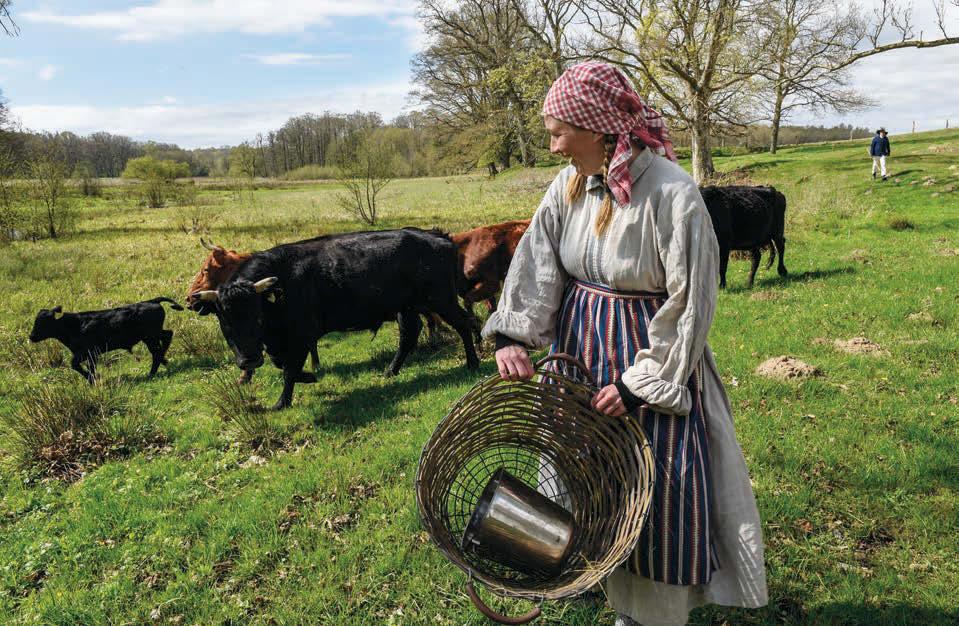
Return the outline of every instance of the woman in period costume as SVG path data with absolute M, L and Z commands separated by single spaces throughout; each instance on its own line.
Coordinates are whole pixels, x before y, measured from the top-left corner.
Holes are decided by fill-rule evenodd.
M 648 521 L 631 558 L 607 579 L 605 586 L 610 605 L 620 614 L 616 624 L 649 626 L 686 623 L 690 610 L 705 603 L 758 608 L 767 602 L 760 520 L 741 449 L 735 435 L 731 412 L 707 339 L 717 297 L 718 244 L 697 185 L 677 164 L 662 117 L 644 104 L 621 71 L 603 63 L 587 62 L 568 69 L 551 87 L 542 108 L 553 151 L 572 161 L 553 181 L 515 253 L 497 310 L 483 329 L 484 336 L 496 338 L 496 360 L 501 376 L 511 380 L 530 378 L 534 371 L 526 350 L 546 347 L 578 357 L 590 368 L 600 387 L 592 405 L 606 414 L 640 420 L 656 458 L 656 480 Z

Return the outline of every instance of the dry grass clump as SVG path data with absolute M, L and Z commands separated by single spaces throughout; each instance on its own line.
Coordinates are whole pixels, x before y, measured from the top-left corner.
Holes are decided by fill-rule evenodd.
M 63 346 L 56 341 L 51 340 L 33 344 L 27 338 L 28 331 L 24 331 L 22 337 L 12 336 L 7 336 L 2 339 L 2 351 L 4 355 L 3 362 L 9 364 L 17 369 L 37 372 L 53 368 L 64 367 L 68 365 L 68 360 Z
M 280 429 L 276 426 L 271 418 L 271 414 L 259 401 L 254 384 L 242 383 L 232 370 L 220 369 L 211 373 L 206 384 L 206 396 L 215 413 L 232 427 L 234 436 L 257 450 L 279 448 L 285 444 L 285 439 Z
M 216 323 L 215 318 L 208 320 L 194 314 L 178 316 L 175 322 L 171 321 L 171 327 L 174 333 L 173 349 L 193 358 L 210 361 L 212 364 L 221 362 L 229 356 L 229 350 Z
M 901 217 L 894 217 L 889 220 L 888 224 L 891 229 L 898 231 L 912 230 L 915 229 L 915 224 L 911 221 L 905 218 Z
M 91 468 L 111 459 L 122 458 L 146 447 L 163 445 L 165 438 L 158 430 L 155 417 L 147 416 L 132 402 L 129 389 L 122 385 L 103 381 L 92 385 L 70 373 L 56 380 L 49 380 L 25 390 L 18 410 L 0 417 L 0 446 L 17 468 L 38 470 L 46 476 L 74 481 Z

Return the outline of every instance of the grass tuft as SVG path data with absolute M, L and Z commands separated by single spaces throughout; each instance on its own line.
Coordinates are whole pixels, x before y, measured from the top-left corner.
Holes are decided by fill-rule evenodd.
M 100 382 L 92 385 L 71 375 L 29 387 L 24 393 L 18 410 L 0 417 L 1 442 L 3 450 L 18 469 L 38 470 L 45 476 L 70 480 L 77 479 L 90 469 L 110 459 L 123 458 L 144 447 L 163 444 L 164 438 L 156 428 L 156 419 L 145 415 L 131 402 L 129 389 L 116 383 Z
M 898 231 L 912 230 L 915 229 L 915 224 L 911 221 L 905 218 L 901 217 L 894 217 L 889 220 L 888 224 L 891 229 Z
M 220 369 L 211 373 L 207 383 L 207 397 L 216 415 L 232 426 L 234 437 L 256 450 L 268 450 L 282 448 L 287 442 L 281 430 L 271 419 L 271 414 L 259 401 L 254 383 L 242 384 L 235 374 L 235 370 Z

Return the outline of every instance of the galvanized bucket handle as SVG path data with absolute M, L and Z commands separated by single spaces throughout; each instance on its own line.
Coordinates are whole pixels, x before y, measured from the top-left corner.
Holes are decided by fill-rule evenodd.
M 580 360 L 565 353 L 555 353 L 546 356 L 536 362 L 535 369 L 540 370 L 548 363 L 552 361 L 559 361 L 575 366 L 583 372 L 589 382 L 595 388 L 597 385 L 596 381 L 589 368 Z
M 513 625 L 520 625 L 525 624 L 539 617 L 541 613 L 541 606 L 537 606 L 526 614 L 516 617 L 511 617 L 500 614 L 485 604 L 476 592 L 473 584 L 472 573 L 470 570 L 467 585 L 467 594 L 474 605 L 481 613 L 489 619 L 500 624 Z

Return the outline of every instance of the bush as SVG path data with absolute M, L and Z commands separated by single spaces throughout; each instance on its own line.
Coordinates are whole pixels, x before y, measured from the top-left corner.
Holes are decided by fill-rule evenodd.
M 19 410 L 0 418 L 3 449 L 18 468 L 37 470 L 47 476 L 71 480 L 77 479 L 92 467 L 114 458 L 122 458 L 148 445 L 161 445 L 165 440 L 156 428 L 156 420 L 141 413 L 132 403 L 129 389 L 114 383 L 101 382 L 93 385 L 79 379 L 72 373 L 55 381 L 48 380 L 24 391 Z
M 140 191 L 147 206 L 154 208 L 163 207 L 166 198 L 173 190 L 175 179 L 190 176 L 189 166 L 187 163 L 170 160 L 160 160 L 149 156 L 145 156 L 129 160 L 122 174 L 122 178 L 141 180 Z
M 74 169 L 73 176 L 82 195 L 89 197 L 100 196 L 102 192 L 100 181 L 96 174 L 92 165 L 88 162 L 84 161 L 77 164 Z

